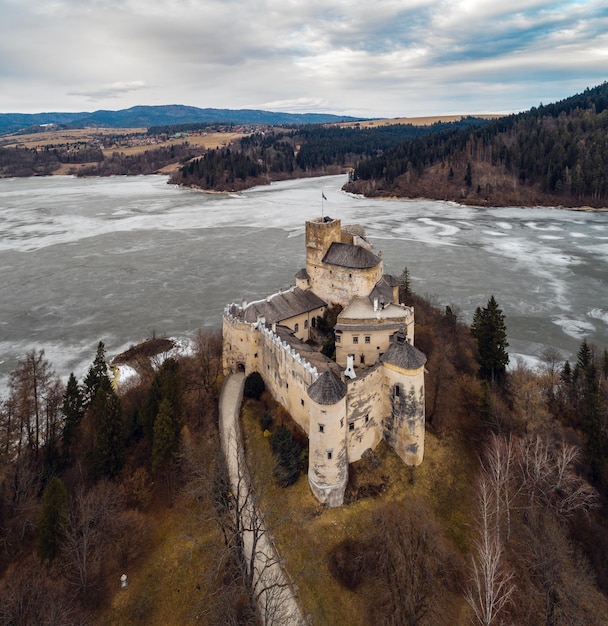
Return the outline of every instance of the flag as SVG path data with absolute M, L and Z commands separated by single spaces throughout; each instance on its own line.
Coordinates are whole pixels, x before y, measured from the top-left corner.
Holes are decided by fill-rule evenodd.
M 327 201 L 327 199 L 323 191 L 322 192 L 322 199 L 325 201 Z

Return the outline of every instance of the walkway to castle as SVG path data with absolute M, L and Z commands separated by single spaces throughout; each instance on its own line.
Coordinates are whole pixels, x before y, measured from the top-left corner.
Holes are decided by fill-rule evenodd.
M 233 496 L 235 500 L 235 512 L 240 518 L 246 562 L 253 568 L 253 584 L 261 617 L 265 626 L 302 626 L 307 623 L 294 596 L 292 586 L 281 565 L 281 560 L 267 529 L 255 499 L 244 457 L 241 434 L 238 419 L 243 396 L 245 374 L 240 373 L 229 375 L 224 382 L 220 397 L 220 433 L 222 446 L 228 469 Z

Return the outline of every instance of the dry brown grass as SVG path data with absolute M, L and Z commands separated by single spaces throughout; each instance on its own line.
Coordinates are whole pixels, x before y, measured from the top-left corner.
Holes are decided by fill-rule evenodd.
M 212 522 L 202 526 L 195 512 L 195 505 L 180 499 L 173 508 L 162 508 L 150 516 L 154 523 L 153 536 L 151 542 L 152 548 L 139 563 L 125 569 L 129 584 L 126 590 L 119 589 L 119 579 L 116 580 L 116 591 L 107 610 L 100 615 L 99 624 L 121 626 L 144 624 L 148 626 L 164 626 L 168 624 L 186 624 L 196 622 L 197 607 L 201 606 L 205 592 L 206 571 L 211 566 L 205 544 L 212 542 L 222 542 L 217 525 Z
M 349 624 L 367 626 L 369 618 L 364 590 L 353 593 L 342 586 L 330 573 L 328 556 L 333 548 L 344 539 L 360 537 L 376 510 L 387 500 L 405 501 L 416 498 L 423 498 L 442 524 L 447 534 L 459 551 L 466 551 L 469 543 L 471 499 L 470 488 L 475 466 L 459 444 L 452 440 L 448 443 L 428 433 L 426 439 L 425 461 L 417 469 L 407 468 L 388 446 L 381 444 L 375 452 L 381 464 L 377 471 L 386 480 L 387 490 L 378 498 L 367 498 L 339 508 L 325 509 L 313 497 L 305 475 L 301 475 L 296 484 L 286 489 L 278 487 L 272 476 L 274 460 L 267 440 L 262 433 L 256 413 L 250 409 L 243 412 L 243 433 L 250 463 L 254 470 L 255 479 L 279 549 L 285 560 L 287 570 L 297 585 L 304 612 L 311 615 L 315 625 Z M 446 617 L 446 624 L 464 624 L 466 613 L 464 600 L 458 596 L 439 600 L 445 605 L 441 611 Z
M 371 120 L 353 123 L 351 122 L 340 123 L 339 126 L 346 127 L 353 127 L 358 125 L 361 128 L 372 128 L 389 125 L 404 124 L 410 124 L 416 126 L 424 126 L 431 125 L 437 122 L 443 122 L 447 123 L 461 120 L 469 115 L 446 115 L 444 116 L 412 117 L 395 118 L 376 120 Z M 495 119 L 503 116 L 498 114 L 480 114 L 473 116 L 485 119 Z

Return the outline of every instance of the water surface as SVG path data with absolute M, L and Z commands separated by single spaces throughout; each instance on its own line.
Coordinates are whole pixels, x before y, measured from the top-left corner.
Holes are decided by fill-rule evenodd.
M 42 347 L 62 377 L 73 371 L 81 377 L 93 358 L 98 340 L 103 340 L 110 355 L 153 335 L 192 336 L 199 327 L 220 327 L 223 307 L 229 302 L 261 297 L 294 283 L 294 275 L 304 264 L 304 222 L 323 213 L 350 223 L 361 223 L 384 258 L 386 270 L 398 275 L 407 265 L 416 292 L 435 297 L 439 303 L 457 306 L 466 321 L 493 293 L 506 315 L 511 354 L 533 359 L 551 345 L 570 358 L 584 337 L 602 347 L 608 346 L 608 214 L 545 208 L 479 209 L 432 201 L 371 200 L 342 193 L 343 176 L 287 181 L 234 194 L 209 194 L 167 185 L 165 176 L 89 179 L 62 177 L 0 180 L 0 266 L 2 273 L 0 304 L 0 391 L 6 386 L 6 376 L 29 349 Z M 322 204 L 322 191 L 329 200 Z

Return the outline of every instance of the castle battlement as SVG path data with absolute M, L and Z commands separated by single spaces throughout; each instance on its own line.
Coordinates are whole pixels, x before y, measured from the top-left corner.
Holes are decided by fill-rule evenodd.
M 309 437 L 309 483 L 314 496 L 329 506 L 340 506 L 348 479 L 348 466 L 385 439 L 407 465 L 421 464 L 424 453 L 424 364 L 427 358 L 414 347 L 414 310 L 399 301 L 397 279 L 383 273 L 382 257 L 374 254 L 361 226 L 342 226 L 340 220 L 324 217 L 306 222 L 306 268 L 296 273 L 296 285 L 252 302 L 227 305 L 223 317 L 223 368 L 226 373 L 238 371 L 260 373 L 273 396 L 288 412 Z M 335 360 L 324 356 L 314 344 L 316 323 L 334 303 L 343 306 L 333 332 L 336 347 Z

